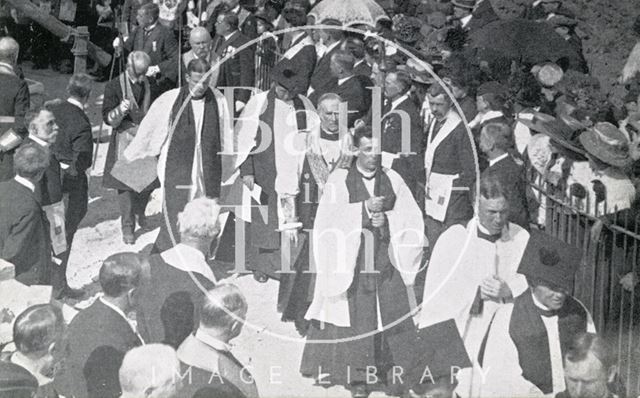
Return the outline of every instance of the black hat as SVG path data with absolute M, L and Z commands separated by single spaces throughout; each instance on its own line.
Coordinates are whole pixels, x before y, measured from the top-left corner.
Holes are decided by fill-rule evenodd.
M 18 393 L 22 391 L 25 392 L 35 392 L 38 387 L 38 383 L 34 376 L 28 371 L 22 367 L 9 362 L 0 361 L 0 395 L 5 396 L 19 396 Z
M 273 81 L 290 91 L 293 95 L 304 94 L 305 88 L 308 87 L 309 79 L 298 72 L 295 65 L 293 65 L 290 61 L 285 59 L 280 62 L 272 69 L 271 76 Z
M 582 253 L 580 249 L 573 247 L 546 233 L 536 230 L 532 230 L 517 273 L 519 273 L 552 288 L 569 292 L 573 291 L 575 273 L 581 263 L 582 257 Z
M 492 94 L 497 95 L 502 97 L 506 97 L 509 91 L 507 87 L 500 83 L 495 81 L 491 81 L 483 83 L 478 88 L 475 95 L 480 96 L 488 94 Z

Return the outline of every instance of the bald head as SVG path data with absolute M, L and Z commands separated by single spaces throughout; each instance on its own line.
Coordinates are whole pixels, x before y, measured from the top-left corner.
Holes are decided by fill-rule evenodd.
M 197 27 L 191 31 L 189 38 L 189 42 L 192 49 L 196 56 L 200 58 L 206 59 L 210 52 L 211 48 L 212 39 L 209 33 L 206 28 L 202 27 Z
M 0 62 L 3 62 L 11 64 L 15 64 L 17 60 L 18 55 L 19 51 L 19 45 L 16 40 L 10 37 L 2 37 L 0 40 Z
M 142 81 L 150 65 L 151 60 L 148 54 L 142 51 L 134 51 L 129 54 L 127 61 L 127 70 L 131 78 L 135 80 Z

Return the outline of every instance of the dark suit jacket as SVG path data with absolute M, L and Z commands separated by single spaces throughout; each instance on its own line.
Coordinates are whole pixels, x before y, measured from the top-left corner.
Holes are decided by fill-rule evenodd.
M 178 75 L 178 44 L 172 31 L 157 22 L 155 26 L 147 36 L 144 30 L 138 27 L 134 30 L 124 44 L 124 48 L 129 52 L 138 50 L 146 52 L 151 58 L 151 66 L 159 66 L 160 72 L 155 78 L 157 84 L 161 91 L 155 94 L 156 97 L 162 92 L 175 87 Z
M 354 67 L 354 73 L 360 75 L 367 76 L 365 77 L 370 78 L 372 72 L 372 68 L 368 65 L 366 61 L 363 60 L 363 61 L 358 64 Z
M 25 187 L 13 179 L 0 183 L 0 258 L 5 260 L 15 265 L 16 279 L 28 285 L 48 283 L 48 274 L 51 263 L 51 249 L 49 231 L 49 224 L 35 194 Z
M 326 93 L 334 93 L 340 95 L 343 101 L 347 102 L 348 106 L 348 127 L 353 127 L 355 121 L 364 117 L 368 114 L 371 107 L 372 95 L 372 91 L 367 87 L 372 87 L 374 84 L 369 78 L 362 75 L 354 75 L 341 84 L 334 80 L 332 85 L 320 88 L 313 91 L 309 98 L 316 107 L 317 107 L 319 98 Z
M 526 189 L 527 185 L 524 168 L 516 163 L 511 156 L 508 156 L 489 167 L 482 173 L 496 173 L 506 189 L 508 195 L 507 200 L 510 206 L 509 217 L 510 222 L 517 224 L 525 229 L 529 230 L 529 213 L 527 204 Z
M 98 299 L 90 306 L 76 315 L 69 325 L 65 334 L 59 354 L 61 358 L 61 368 L 55 377 L 55 383 L 58 391 L 65 396 L 73 396 L 77 398 L 92 397 L 100 398 L 117 397 L 121 394 L 118 376 L 118 372 L 126 352 L 142 343 L 125 319 Z
M 161 342 L 172 346 L 177 349 L 184 339 L 194 332 L 199 322 L 198 312 L 204 296 L 203 292 L 189 274 L 165 263 L 159 254 L 150 257 L 151 281 L 140 288 L 138 298 L 142 316 L 138 315 L 138 322 L 143 322 L 150 342 Z M 197 279 L 204 289 L 208 290 L 214 287 L 213 283 L 198 273 L 192 273 L 193 277 Z
M 222 379 L 226 385 L 237 388 L 242 394 L 242 396 L 249 398 L 258 398 L 258 391 L 255 382 L 249 383 L 252 378 L 248 368 L 241 363 L 229 352 L 218 350 L 196 338 L 194 335 L 190 335 L 178 349 L 178 357 L 182 365 L 182 369 L 192 368 L 192 375 L 195 375 L 192 381 L 191 385 L 185 385 L 185 390 L 190 392 L 180 396 L 190 397 L 199 389 L 207 386 L 209 382 Z
M 409 129 L 410 127 L 409 141 L 410 145 L 409 152 L 414 152 L 415 154 L 402 157 L 394 160 L 391 167 L 394 171 L 398 172 L 412 192 L 418 203 L 421 203 L 424 189 L 424 179 L 423 150 L 422 146 L 423 136 L 423 125 L 419 110 L 411 99 L 407 98 L 398 105 L 394 110 L 400 112 L 404 112 L 409 116 L 410 122 Z M 402 122 L 400 114 L 393 112 L 386 112 L 383 116 L 381 127 L 382 137 L 382 151 L 396 154 L 408 151 L 402 147 Z
M 290 59 L 284 58 L 280 59 L 279 63 L 286 64 L 286 68 L 296 71 L 298 75 L 303 76 L 307 83 L 302 87 L 302 95 L 306 94 L 310 83 L 311 76 L 313 75 L 317 60 L 317 56 L 315 46 L 311 44 L 308 44 L 299 49 Z M 306 38 L 308 35 L 306 33 L 291 43 L 291 45 L 282 53 L 286 55 L 287 51 Z
M 333 54 L 340 50 L 341 44 L 337 44 L 332 50 L 325 54 L 319 59 L 315 69 L 311 78 L 310 85 L 315 91 L 322 90 L 326 87 L 330 87 L 336 84 L 337 79 L 333 77 L 330 68 L 330 61 Z
M 440 144 L 435 151 L 433 163 L 431 171 L 442 174 L 451 175 L 459 174 L 459 178 L 453 181 L 453 187 L 462 187 L 471 189 L 476 179 L 475 163 L 473 155 L 473 150 L 466 130 L 461 121 L 454 129 Z M 450 225 L 460 222 L 466 222 L 472 217 L 473 213 L 472 204 L 469 191 L 453 191 L 450 200 L 445 219 L 445 224 Z M 427 142 L 426 147 L 431 144 Z
M 44 147 L 50 153 L 49 165 L 42 178 L 36 186 L 36 196 L 43 207 L 61 201 L 63 196 L 62 191 L 62 180 L 60 164 L 49 147 Z M 24 140 L 22 145 L 33 144 L 40 146 L 40 144 L 28 137 Z
M 0 86 L 2 89 L 0 96 L 0 116 L 13 117 L 19 118 L 15 123 L 6 124 L 0 122 L 0 137 L 7 129 L 12 128 L 25 138 L 27 131 L 24 121 L 24 117 L 28 111 L 30 106 L 30 97 L 27 82 L 14 75 L 0 73 Z M 0 152 L 0 182 L 13 178 L 14 174 L 13 167 L 13 151 L 6 153 Z
M 217 86 L 222 87 L 253 87 L 254 83 L 254 47 L 252 46 L 236 53 L 229 59 L 221 65 Z M 213 43 L 215 51 L 222 57 L 227 56 L 232 47 L 236 49 L 245 44 L 250 40 L 239 31 L 235 31 L 227 41 L 221 36 L 216 36 Z M 236 90 L 234 99 L 246 103 L 252 93 L 248 90 Z
M 64 172 L 67 174 L 80 174 L 85 172 L 92 164 L 93 145 L 91 124 L 85 112 L 76 106 L 65 100 L 50 107 L 56 119 L 59 129 L 59 133 L 56 142 L 52 148 L 54 154 L 59 162 L 70 165 L 69 169 Z

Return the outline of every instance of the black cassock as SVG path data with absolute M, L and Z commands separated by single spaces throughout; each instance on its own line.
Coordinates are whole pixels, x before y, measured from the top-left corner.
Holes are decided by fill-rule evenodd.
M 363 212 L 363 229 L 372 230 L 376 239 L 375 269 L 378 273 L 363 274 L 365 239 L 362 240 L 353 281 L 347 292 L 351 327 L 341 327 L 326 323 L 322 324 L 314 319 L 307 335 L 308 340 L 335 340 L 327 344 L 307 343 L 304 350 L 300 370 L 304 376 L 319 378 L 326 386 L 335 385 L 346 385 L 367 382 L 367 366 L 375 366 L 381 382 L 394 365 L 403 368 L 406 373 L 411 365 L 411 353 L 415 343 L 416 335 L 415 327 L 410 316 L 391 327 L 387 327 L 409 313 L 410 309 L 406 286 L 400 274 L 391 263 L 388 254 L 388 229 L 384 232 L 377 231 L 371 224 L 367 214 Z M 363 202 L 371 196 L 364 185 L 363 178 L 354 165 L 347 174 L 347 186 L 350 203 Z M 384 173 L 377 173 L 375 179 L 380 178 L 376 185 L 380 187 L 377 194 L 388 198 L 395 197 L 390 180 Z M 402 390 L 403 386 L 397 379 L 395 385 L 388 379 L 387 392 Z M 378 331 L 378 302 L 380 311 L 379 315 L 384 331 Z M 350 339 L 346 341 L 336 342 L 337 339 Z

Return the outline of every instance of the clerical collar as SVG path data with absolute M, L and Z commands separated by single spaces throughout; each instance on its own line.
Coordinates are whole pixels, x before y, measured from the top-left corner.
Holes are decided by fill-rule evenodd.
M 502 160 L 508 157 L 510 155 L 507 153 L 505 153 L 493 159 L 489 160 L 489 166 L 492 166 Z
M 360 166 L 356 164 L 357 169 L 364 179 L 368 179 L 369 180 L 374 178 L 376 174 L 377 170 L 369 171 L 363 170 Z
M 479 222 L 478 221 L 477 230 L 477 234 L 479 238 L 486 240 L 490 242 L 494 243 L 501 238 L 502 234 L 503 233 L 494 234 L 496 235 L 490 234 L 490 232 Z
M 218 351 L 230 352 L 232 347 L 228 344 L 212 336 L 200 329 L 198 329 L 195 334 L 195 338 L 199 340 L 203 343 L 213 348 Z
M 339 139 L 339 133 L 337 132 L 335 133 L 329 132 L 323 129 L 320 129 L 320 138 L 323 139 L 331 141 L 338 141 Z
M 541 315 L 545 317 L 550 317 L 557 316 L 557 310 L 553 310 L 549 309 L 546 305 L 543 304 L 538 300 L 533 292 L 531 292 L 532 297 L 534 305 L 536 306 L 536 308 L 540 314 Z
M 392 110 L 394 109 L 407 99 L 409 98 L 409 92 L 408 92 L 391 102 L 391 108 Z

